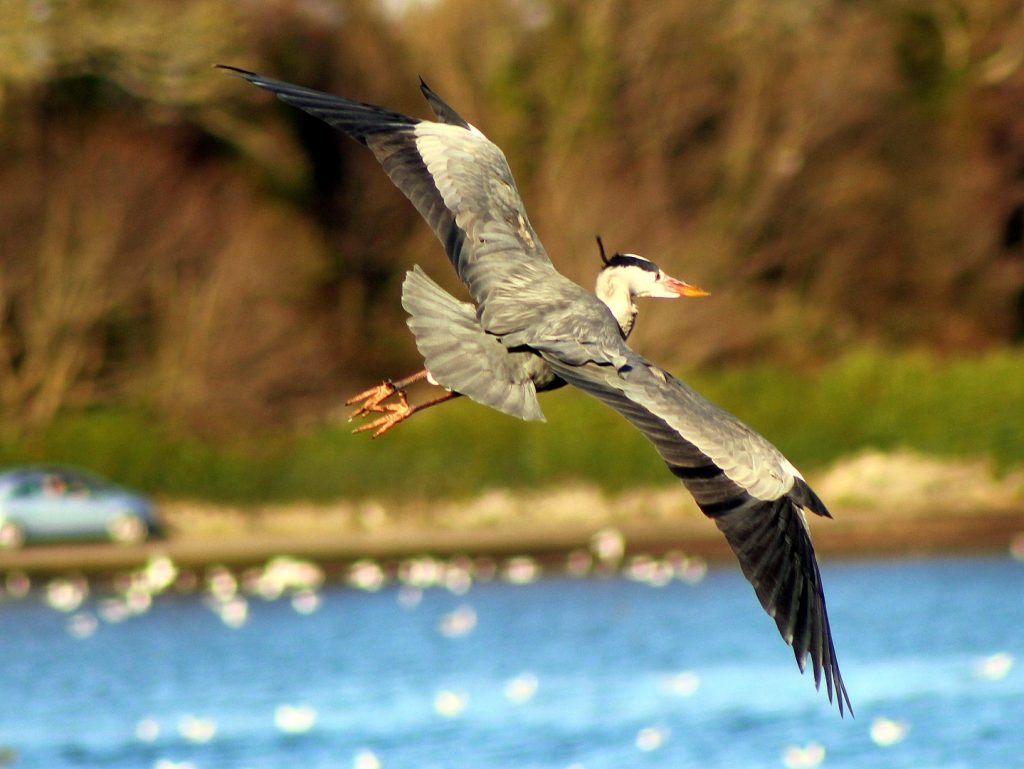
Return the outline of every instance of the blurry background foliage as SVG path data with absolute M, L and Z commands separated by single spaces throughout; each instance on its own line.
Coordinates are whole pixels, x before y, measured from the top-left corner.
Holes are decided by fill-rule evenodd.
M 223 62 L 426 117 L 417 86 L 419 74 L 506 151 L 535 226 L 560 269 L 589 287 L 599 264 L 592 237 L 599 231 L 612 248 L 644 253 L 675 274 L 711 289 L 710 300 L 646 305 L 635 346 L 681 373 L 697 367 L 729 405 L 789 445 L 805 445 L 790 430 L 805 389 L 784 384 L 857 369 L 866 348 L 877 372 L 908 369 L 904 354 L 936 360 L 994 350 L 977 368 L 992 384 L 966 388 L 982 399 L 1002 398 L 998 385 L 1024 371 L 1018 347 L 1024 337 L 1024 12 L 1018 0 L 721 0 L 687 3 L 634 0 L 181 0 L 0 0 L 0 452 L 9 459 L 68 457 L 147 484 L 160 484 L 98 437 L 110 429 L 168 446 L 248 447 L 301 427 L 308 445 L 348 392 L 419 366 L 398 300 L 403 272 L 416 262 L 459 293 L 439 244 L 361 146 L 210 65 Z M 727 370 L 760 371 L 776 366 L 768 405 L 751 407 L 752 392 L 730 403 Z M 1024 459 L 1020 405 L 1010 408 L 979 448 Z M 95 438 L 68 440 L 93 414 Z M 573 419 L 605 425 L 588 403 Z M 194 473 L 212 463 L 191 453 Z M 443 420 L 424 417 L 426 429 L 440 429 Z M 449 407 L 479 416 L 469 403 Z

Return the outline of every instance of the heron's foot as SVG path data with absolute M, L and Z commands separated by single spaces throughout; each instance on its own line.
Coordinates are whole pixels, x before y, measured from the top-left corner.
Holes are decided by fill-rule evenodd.
M 403 392 L 390 380 L 386 380 L 380 384 L 370 388 L 350 398 L 345 402 L 345 406 L 360 405 L 349 417 L 349 421 L 356 418 L 372 413 L 389 413 L 393 408 L 383 403 L 396 393 Z
M 374 431 L 370 437 L 376 439 L 413 414 L 417 409 L 410 405 L 404 390 L 395 390 L 382 400 L 397 392 L 399 403 L 385 404 L 377 402 L 371 410 L 384 415 L 353 430 L 354 434 L 371 431 Z M 355 415 L 370 413 L 366 410 L 361 410 Z

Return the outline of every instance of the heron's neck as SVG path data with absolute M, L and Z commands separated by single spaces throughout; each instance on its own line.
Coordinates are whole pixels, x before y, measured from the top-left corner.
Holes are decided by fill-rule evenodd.
M 634 326 L 638 310 L 628 286 L 621 282 L 603 280 L 599 278 L 596 288 L 596 294 L 608 307 L 618 323 L 624 338 L 628 338 Z

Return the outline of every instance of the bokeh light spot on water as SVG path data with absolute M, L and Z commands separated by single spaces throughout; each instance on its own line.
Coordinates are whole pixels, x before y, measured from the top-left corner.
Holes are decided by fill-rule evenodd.
M 178 732 L 183 739 L 196 744 L 204 744 L 210 742 L 216 734 L 217 730 L 217 725 L 212 719 L 194 716 L 195 715 L 186 715 L 181 718 L 178 723 Z
M 132 587 L 129 591 L 121 596 L 105 598 L 99 601 L 97 609 L 100 619 L 109 624 L 118 624 L 131 617 L 143 614 L 152 607 L 152 598 L 151 594 Z
M 457 557 L 453 559 L 444 567 L 444 585 L 452 594 L 463 595 L 469 591 L 472 585 L 474 566 L 470 559 Z
M 152 594 L 143 590 L 132 588 L 124 595 L 124 603 L 131 615 L 140 615 L 148 611 L 152 605 Z
M 198 769 L 195 763 L 187 761 L 178 762 L 165 758 L 159 758 L 153 765 L 153 769 Z
M 283 704 L 276 708 L 274 714 L 274 723 L 278 730 L 287 734 L 300 734 L 310 731 L 316 723 L 317 713 L 313 707 L 306 705 L 297 705 Z
M 66 626 L 69 634 L 74 638 L 82 640 L 91 636 L 96 632 L 98 625 L 98 621 L 94 614 L 87 611 L 83 611 L 75 614 L 69 618 Z
M 615 565 L 620 562 L 625 552 L 625 537 L 615 528 L 605 528 L 598 531 L 591 537 L 590 546 L 592 551 L 599 561 L 607 565 Z
M 447 638 L 456 638 L 466 635 L 476 627 L 477 621 L 477 614 L 471 606 L 463 605 L 442 617 L 438 625 L 439 632 Z
M 696 585 L 703 581 L 707 575 L 708 569 L 708 564 L 704 559 L 698 556 L 684 556 L 675 568 L 675 572 L 678 578 L 685 583 L 691 585 Z
M 973 668 L 974 675 L 978 678 L 991 681 L 997 681 L 1006 677 L 1012 668 L 1014 663 L 1014 659 L 1012 655 L 1006 652 L 999 652 L 983 658 L 976 661 Z
M 675 577 L 675 570 L 669 562 L 657 559 L 649 555 L 638 555 L 631 558 L 626 565 L 624 574 L 628 579 L 655 587 L 664 587 Z
M 269 601 L 276 600 L 287 592 L 297 593 L 316 590 L 322 586 L 325 576 L 322 568 L 317 564 L 287 556 L 275 556 L 269 560 L 262 569 L 254 569 L 247 572 L 243 579 L 246 591 Z
M 524 672 L 510 679 L 505 683 L 504 690 L 504 696 L 509 702 L 519 705 L 529 702 L 535 695 L 539 686 L 539 681 L 536 675 L 530 672 Z
M 238 588 L 238 582 L 234 575 L 226 568 L 222 566 L 212 566 L 206 572 L 206 588 L 209 594 L 217 601 L 221 603 L 226 603 L 236 595 Z
M 51 580 L 46 587 L 46 602 L 52 608 L 59 611 L 69 613 L 75 611 L 82 603 L 87 596 L 89 591 L 88 582 L 82 577 L 62 577 Z
M 150 558 L 146 565 L 142 570 L 141 574 L 150 593 L 161 593 L 174 584 L 179 575 L 177 567 L 169 557 L 161 555 Z
M 386 583 L 386 575 L 380 565 L 372 559 L 360 559 L 351 565 L 349 569 L 348 584 L 356 588 L 370 592 L 375 592 L 381 589 Z
M 688 697 L 694 695 L 698 689 L 700 684 L 700 677 L 695 673 L 691 671 L 685 671 L 672 674 L 667 674 L 661 677 L 660 682 L 661 688 L 670 694 L 681 697 Z
M 810 742 L 803 746 L 793 745 L 788 746 L 783 750 L 782 757 L 783 765 L 788 769 L 813 769 L 818 766 L 824 761 L 826 754 L 825 747 L 819 743 Z
M 640 729 L 636 736 L 635 743 L 637 748 L 642 751 L 648 752 L 656 750 L 663 746 L 670 735 L 670 731 L 667 727 L 658 725 Z
M 233 629 L 237 629 L 243 626 L 248 620 L 249 605 L 245 598 L 239 596 L 235 596 L 221 603 L 214 602 L 213 607 L 223 623 L 228 627 Z
M 399 565 L 398 578 L 403 584 L 419 588 L 425 588 L 435 586 L 442 582 L 444 570 L 443 565 L 434 558 L 426 556 L 403 560 Z
M 906 736 L 910 728 L 906 722 L 881 717 L 875 719 L 870 726 L 869 733 L 871 740 L 880 747 L 889 747 L 902 741 Z
M 318 610 L 321 604 L 321 599 L 319 594 L 310 589 L 298 591 L 292 595 L 290 602 L 294 611 L 303 615 L 308 615 L 312 614 Z
M 465 692 L 445 689 L 440 691 L 435 695 L 434 702 L 434 711 L 445 718 L 454 718 L 462 714 L 468 704 L 469 698 Z
M 534 558 L 527 556 L 516 556 L 509 559 L 505 564 L 503 572 L 504 579 L 508 582 L 514 584 L 523 585 L 531 583 L 537 580 L 541 574 L 541 568 L 538 562 Z
M 362 749 L 357 751 L 353 759 L 353 769 L 380 769 L 382 763 L 375 753 L 367 749 Z

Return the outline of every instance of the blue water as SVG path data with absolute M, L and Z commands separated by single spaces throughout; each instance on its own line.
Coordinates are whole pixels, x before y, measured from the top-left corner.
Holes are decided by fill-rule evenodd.
M 197 595 L 160 595 L 147 613 L 113 624 L 100 619 L 84 638 L 73 637 L 70 616 L 47 606 L 40 591 L 22 600 L 0 599 L 0 755 L 20 769 L 107 768 L 200 769 L 506 767 L 546 769 L 809 767 L 1024 768 L 1024 564 L 1008 559 L 958 559 L 912 562 L 826 563 L 823 568 L 838 655 L 857 717 L 841 719 L 795 663 L 736 569 L 712 569 L 697 586 L 676 582 L 657 588 L 621 579 L 544 578 L 530 585 L 476 584 L 463 596 L 435 587 L 418 594 L 389 586 L 373 594 L 339 586 L 325 588 L 317 611 L 300 615 L 286 598 L 274 601 L 251 598 L 246 622 L 233 630 Z M 310 720 L 292 735 L 274 721 L 282 705 L 302 709 Z M 77 614 L 91 619 L 103 598 L 94 592 Z M 208 725 L 205 737 L 187 732 L 190 717 Z M 459 636 L 441 632 L 454 615 Z M 886 718 L 901 737 L 885 739 Z

